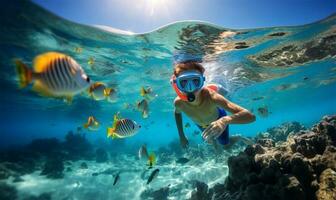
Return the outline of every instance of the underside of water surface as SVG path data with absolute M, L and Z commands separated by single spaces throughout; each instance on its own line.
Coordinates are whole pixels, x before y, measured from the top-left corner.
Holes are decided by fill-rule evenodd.
M 41 8 L 29 1 L 13 0 L 0 7 L 0 34 L 1 96 L 0 101 L 1 125 L 0 189 L 7 199 L 172 199 L 203 198 L 231 199 L 230 194 L 214 195 L 208 189 L 224 183 L 229 174 L 228 157 L 237 155 L 246 148 L 247 144 L 239 143 L 230 148 L 218 151 L 203 141 L 199 129 L 187 116 L 183 115 L 184 128 L 190 144 L 188 151 L 180 148 L 174 116 L 174 101 L 176 94 L 170 84 L 174 64 L 185 60 L 198 60 L 205 68 L 206 84 L 214 83 L 223 86 L 222 96 L 250 111 L 256 116 L 256 121 L 249 124 L 230 124 L 230 134 L 244 136 L 255 142 L 260 135 L 266 135 L 276 142 L 285 141 L 290 133 L 309 129 L 324 116 L 336 113 L 336 15 L 333 15 L 320 21 L 300 26 L 236 30 L 198 21 L 183 21 L 170 24 L 147 33 L 137 34 L 122 32 L 103 26 L 87 26 L 65 20 Z M 49 51 L 61 52 L 74 58 L 93 81 L 102 82 L 114 89 L 116 98 L 112 101 L 98 101 L 85 94 L 76 95 L 70 104 L 59 98 L 44 97 L 28 88 L 20 89 L 13 60 L 18 58 L 31 67 L 35 56 Z M 118 112 L 124 117 L 138 122 L 142 127 L 134 137 L 113 140 L 106 137 L 107 127 L 112 127 L 113 117 Z M 149 115 L 145 119 L 135 105 L 144 98 L 140 94 L 141 87 L 152 88 L 155 97 L 149 101 Z M 138 149 L 144 144 L 157 156 L 153 168 L 149 169 L 146 161 L 138 160 Z M 90 131 L 82 127 L 89 116 L 94 116 L 100 123 L 100 130 Z M 149 178 L 156 168 L 160 171 L 148 185 Z M 269 135 L 283 134 L 286 138 L 281 139 Z M 336 121 L 323 119 L 332 124 Z

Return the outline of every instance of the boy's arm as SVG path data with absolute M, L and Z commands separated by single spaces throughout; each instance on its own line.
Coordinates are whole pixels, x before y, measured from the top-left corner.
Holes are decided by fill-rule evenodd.
M 234 124 L 238 124 L 249 123 L 255 121 L 256 117 L 254 117 L 256 116 L 246 109 L 232 102 L 231 102 L 221 95 L 215 92 L 211 92 L 211 94 L 210 94 L 213 101 L 219 106 L 232 113 L 232 115 L 223 117 L 223 119 L 227 124 L 231 123 Z
M 181 138 L 185 137 L 183 129 L 183 125 L 182 114 L 180 110 L 180 105 L 178 101 L 179 100 L 175 100 L 174 104 L 175 106 L 175 118 L 176 124 L 178 131 L 179 137 Z
M 179 136 L 182 147 L 187 147 L 188 143 L 188 142 L 183 130 L 183 125 L 182 114 L 180 108 L 181 104 L 180 106 L 179 100 L 175 100 L 174 102 L 175 108 L 175 118 L 176 124 L 178 131 Z

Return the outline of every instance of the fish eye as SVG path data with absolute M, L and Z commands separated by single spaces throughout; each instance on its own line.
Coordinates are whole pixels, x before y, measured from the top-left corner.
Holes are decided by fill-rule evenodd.
M 87 82 L 90 82 L 90 78 L 88 76 L 86 79 Z

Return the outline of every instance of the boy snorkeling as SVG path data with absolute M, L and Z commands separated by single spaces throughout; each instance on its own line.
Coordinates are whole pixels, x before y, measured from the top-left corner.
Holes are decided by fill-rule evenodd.
M 223 145 L 228 146 L 242 138 L 243 142 L 248 143 L 246 138 L 240 137 L 238 136 L 229 138 L 229 124 L 241 124 L 255 122 L 255 116 L 245 108 L 231 102 L 217 92 L 218 88 L 216 85 L 212 85 L 204 86 L 205 79 L 203 75 L 205 70 L 203 66 L 196 62 L 189 61 L 190 62 L 177 63 L 174 68 L 174 73 L 171 80 L 171 83 L 178 96 L 174 99 L 175 113 L 175 118 L 181 145 L 185 149 L 188 145 L 188 141 L 183 131 L 182 116 L 181 112 L 185 113 L 187 116 L 191 118 L 202 131 L 202 136 L 207 143 L 212 144 L 216 147 L 217 142 Z M 233 114 L 231 115 L 227 115 L 226 110 Z

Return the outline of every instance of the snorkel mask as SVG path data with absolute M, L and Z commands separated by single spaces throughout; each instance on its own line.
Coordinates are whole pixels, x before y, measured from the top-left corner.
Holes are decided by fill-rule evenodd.
M 192 102 L 196 99 L 194 93 L 202 88 L 204 84 L 205 78 L 203 75 L 198 72 L 194 71 L 188 71 L 183 73 L 177 77 L 173 76 L 172 79 L 172 83 L 173 87 L 178 95 L 181 99 L 187 101 Z

